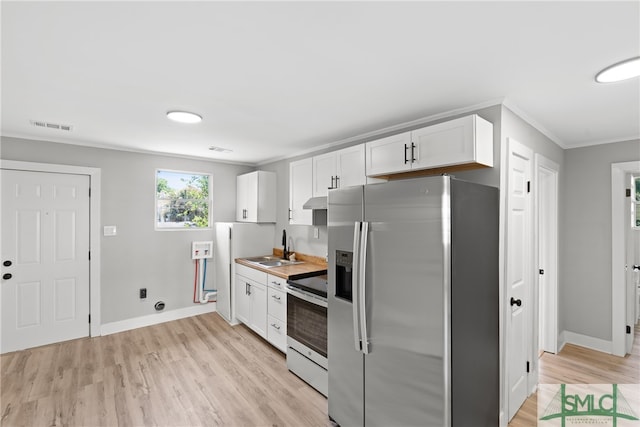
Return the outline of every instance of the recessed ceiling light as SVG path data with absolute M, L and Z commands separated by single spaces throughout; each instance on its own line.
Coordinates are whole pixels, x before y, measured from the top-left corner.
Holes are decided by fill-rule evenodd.
M 629 59 L 618 63 L 606 68 L 598 73 L 595 78 L 596 82 L 605 83 L 617 82 L 640 76 L 640 56 L 635 58 Z
M 184 123 L 198 123 L 202 121 L 202 117 L 199 115 L 194 113 L 183 111 L 167 111 L 167 117 L 172 120 L 177 122 Z
M 224 153 L 228 153 L 233 152 L 233 150 L 221 147 L 214 146 L 210 146 L 209 149 L 210 150 L 216 152 Z

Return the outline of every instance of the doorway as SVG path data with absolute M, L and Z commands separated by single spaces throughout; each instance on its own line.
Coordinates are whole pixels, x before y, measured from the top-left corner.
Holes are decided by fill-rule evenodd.
M 626 265 L 627 261 L 626 256 L 626 228 L 630 227 L 630 223 L 626 221 L 628 204 L 626 195 L 626 191 L 629 186 L 627 179 L 628 174 L 640 174 L 640 160 L 631 162 L 613 163 L 611 167 L 611 198 L 612 220 L 612 306 L 612 354 L 619 356 L 625 356 L 631 349 L 633 342 L 633 327 L 635 323 L 632 312 L 628 308 L 628 299 L 627 294 L 631 293 L 629 289 L 631 285 L 627 279 L 628 270 L 630 266 Z
M 101 320 L 100 299 L 100 181 L 101 170 L 97 168 L 4 160 L 0 160 L 0 167 L 3 177 L 10 172 L 19 176 L 42 173 L 50 177 L 64 176 L 73 180 L 73 177 L 84 176 L 91 188 L 91 196 L 88 202 L 88 221 L 87 226 L 84 230 L 85 236 L 88 240 L 88 253 L 84 255 L 87 259 L 91 257 L 88 274 L 89 281 L 88 290 L 90 297 L 88 305 L 91 314 L 90 323 L 87 317 L 83 318 L 85 335 L 95 336 L 99 336 Z M 53 307 L 58 307 L 52 309 L 59 320 L 66 317 L 70 318 L 79 315 L 68 302 L 75 291 L 71 280 L 60 280 L 56 284 L 61 300 L 47 301 L 40 298 L 43 304 L 49 304 Z M 60 231 L 61 227 L 68 226 L 73 223 L 73 215 L 70 210 L 63 210 L 57 218 L 58 222 L 53 221 L 53 231 Z M 57 257 L 70 256 L 72 247 L 68 246 L 54 246 L 53 250 Z M 3 277 L 7 274 L 11 274 L 9 269 L 18 267 L 12 260 L 12 265 L 4 264 L 6 254 L 10 254 L 10 249 L 3 248 Z M 34 322 L 38 320 L 35 313 L 37 307 L 32 305 L 29 312 L 31 317 L 21 320 Z M 35 299 L 38 288 L 33 282 L 30 286 L 22 287 L 25 292 L 30 291 Z M 60 185 L 59 195 L 67 190 L 71 193 L 73 185 Z M 8 226 L 12 216 L 2 217 L 4 227 Z M 42 232 L 32 234 L 33 239 L 42 238 Z M 12 297 L 11 301 L 3 301 L 2 304 L 12 302 L 15 308 L 17 299 Z M 22 299 L 26 304 L 30 301 L 26 293 Z M 46 273 L 44 277 L 49 277 L 53 274 Z M 34 216 L 36 209 L 30 209 Z M 2 352 L 10 350 L 5 350 L 3 341 Z M 68 240 L 75 243 L 78 239 Z M 66 301 L 62 296 L 68 297 Z
M 535 311 L 533 325 L 537 333 L 533 333 L 535 356 L 544 352 L 557 353 L 558 337 L 558 205 L 559 165 L 539 154 L 535 154 L 535 182 L 536 186 L 535 199 L 535 206 L 536 219 L 535 223 L 536 249 L 536 266 L 534 286 L 534 294 L 537 300 L 538 309 Z

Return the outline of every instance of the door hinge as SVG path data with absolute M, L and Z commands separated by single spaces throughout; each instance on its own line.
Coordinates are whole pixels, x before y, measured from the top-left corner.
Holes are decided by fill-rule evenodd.
M 88 318 L 88 323 L 91 323 L 91 316 L 89 313 Z
M 233 229 L 229 228 L 229 240 L 233 239 L 232 238 L 232 230 Z
M 531 182 L 529 181 L 527 181 L 527 193 L 530 193 L 531 189 Z
M 627 325 L 626 326 L 626 332 L 627 334 L 631 334 L 631 326 Z
M 91 187 L 89 187 L 89 199 L 91 196 Z
M 544 275 L 544 269 L 539 269 L 539 273 L 540 275 Z
M 530 371 L 530 363 L 528 360 L 526 363 L 526 372 L 529 373 Z
M 625 188 L 625 196 L 627 197 L 631 197 L 631 189 L 627 188 L 626 190 Z
M 89 250 L 88 255 L 88 260 L 91 260 L 91 253 Z

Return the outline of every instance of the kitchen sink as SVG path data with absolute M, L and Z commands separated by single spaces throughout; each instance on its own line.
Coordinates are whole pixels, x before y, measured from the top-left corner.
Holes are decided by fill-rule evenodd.
M 290 265 L 301 264 L 301 261 L 291 261 L 283 259 L 273 256 L 264 256 L 260 257 L 245 258 L 246 261 L 253 263 L 266 268 L 283 266 Z

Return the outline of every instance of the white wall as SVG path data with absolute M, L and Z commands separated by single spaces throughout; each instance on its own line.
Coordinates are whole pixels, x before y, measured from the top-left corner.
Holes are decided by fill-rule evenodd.
M 560 249 L 562 263 L 564 267 L 560 272 L 561 320 L 564 330 L 611 342 L 612 325 L 611 264 L 612 243 L 611 226 L 611 163 L 640 160 L 640 140 L 565 150 L 565 179 L 563 184 L 564 204 L 561 217 L 562 243 Z
M 102 259 L 101 288 L 102 324 L 130 319 L 155 313 L 153 306 L 160 299 L 166 303 L 165 311 L 192 307 L 194 265 L 190 257 L 190 243 L 194 240 L 213 240 L 213 230 L 156 231 L 154 227 L 155 215 L 155 172 L 157 168 L 209 173 L 213 174 L 213 186 L 212 190 L 213 206 L 212 213 L 214 221 L 234 221 L 235 214 L 236 175 L 250 171 L 250 167 L 225 164 L 207 161 L 93 148 L 39 141 L 2 137 L 1 142 L 1 159 L 95 167 L 102 169 L 101 225 L 117 225 L 117 236 L 101 238 Z M 138 290 L 141 286 L 148 288 L 148 297 L 143 303 L 138 297 Z

